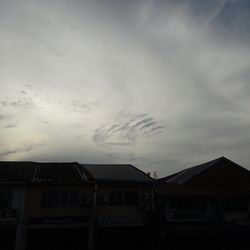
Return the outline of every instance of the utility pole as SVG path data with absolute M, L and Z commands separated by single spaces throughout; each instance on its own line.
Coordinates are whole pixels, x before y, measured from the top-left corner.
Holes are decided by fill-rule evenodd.
M 20 211 L 17 220 L 16 235 L 15 250 L 25 250 L 26 248 L 27 229 L 27 218 L 26 213 L 27 213 L 26 209 L 27 197 L 27 189 L 26 187 L 22 187 L 21 189 L 20 187 L 20 198 L 19 202 L 20 206 Z M 18 198 L 16 197 L 15 197 L 16 199 Z
M 90 210 L 89 217 L 88 234 L 88 250 L 94 250 L 95 233 L 96 217 L 96 201 L 97 185 L 98 184 L 94 183 L 91 198 Z

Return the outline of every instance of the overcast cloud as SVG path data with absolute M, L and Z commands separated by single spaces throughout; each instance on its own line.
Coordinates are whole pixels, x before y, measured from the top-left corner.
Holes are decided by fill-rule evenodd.
M 250 4 L 249 0 L 185 0 L 70 0 L 0 0 L 0 87 L 0 160 L 77 161 L 83 163 L 131 163 L 145 171 L 157 171 L 158 175 L 163 176 L 193 165 L 201 163 L 223 155 L 250 169 L 249 149 L 250 145 L 250 48 L 249 44 Z

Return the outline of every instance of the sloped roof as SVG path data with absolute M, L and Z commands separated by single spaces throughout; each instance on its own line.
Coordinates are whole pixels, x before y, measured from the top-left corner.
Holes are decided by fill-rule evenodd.
M 32 162 L 24 162 L 6 161 L 1 161 L 0 164 L 0 181 L 26 181 L 32 179 L 34 163 Z
M 219 158 L 218 158 L 208 162 L 192 167 L 185 169 L 177 173 L 170 176 L 159 179 L 159 182 L 171 183 L 176 184 L 184 184 L 186 183 L 195 177 L 206 171 L 211 168 L 217 165 L 222 162 L 226 162 L 231 164 L 232 165 L 236 166 L 242 170 L 248 172 L 249 175 L 249 171 L 246 169 L 231 161 L 225 157 L 224 156 Z
M 6 161 L 4 162 L 0 162 L 0 183 L 15 182 L 27 182 L 36 184 L 49 183 L 81 183 L 89 181 L 94 179 L 97 181 L 115 181 L 138 182 L 148 182 L 153 183 L 153 179 L 146 174 L 142 171 L 131 165 L 95 165 L 85 164 L 81 165 L 77 162 L 63 163 L 49 162 L 51 163 L 23 162 L 10 162 Z
M 58 182 L 86 182 L 88 179 L 87 175 L 78 163 L 37 163 L 35 166 L 32 182 Z
M 131 165 L 121 164 L 102 165 L 82 164 L 83 167 L 92 175 L 95 180 L 100 181 L 118 181 L 139 182 L 153 182 L 153 179 L 147 175 L 147 174 L 142 171 Z
M 15 182 L 43 183 L 68 183 L 85 182 L 92 179 L 88 172 L 83 169 L 80 164 L 75 162 L 71 163 L 48 163 L 26 162 L 21 162 L 15 161 L 17 162 L 2 161 L 0 164 L 0 183 Z

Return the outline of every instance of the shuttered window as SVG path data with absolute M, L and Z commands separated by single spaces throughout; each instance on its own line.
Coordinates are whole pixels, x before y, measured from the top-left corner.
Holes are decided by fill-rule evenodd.
M 58 190 L 45 190 L 47 191 L 43 191 L 41 195 L 41 207 L 61 207 L 78 206 L 79 204 L 79 196 L 77 191 L 75 190 L 62 190 L 64 191 Z
M 134 191 L 113 191 L 109 193 L 109 205 L 112 206 L 136 206 L 138 203 L 138 193 Z

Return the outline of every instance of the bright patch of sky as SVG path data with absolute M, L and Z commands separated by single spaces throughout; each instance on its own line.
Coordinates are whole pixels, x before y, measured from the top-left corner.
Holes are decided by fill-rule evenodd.
M 250 50 L 248 29 L 250 4 L 247 0 L 231 1 L 193 1 L 142 0 L 130 1 L 112 0 L 72 1 L 24 0 L 3 0 L 0 4 L 0 87 L 0 160 L 64 161 L 77 161 L 81 163 L 131 163 L 145 171 L 156 171 L 160 176 L 169 174 L 187 167 L 204 162 L 223 155 L 246 167 L 250 166 L 248 149 L 250 145 L 250 115 L 249 85 L 250 75 Z

